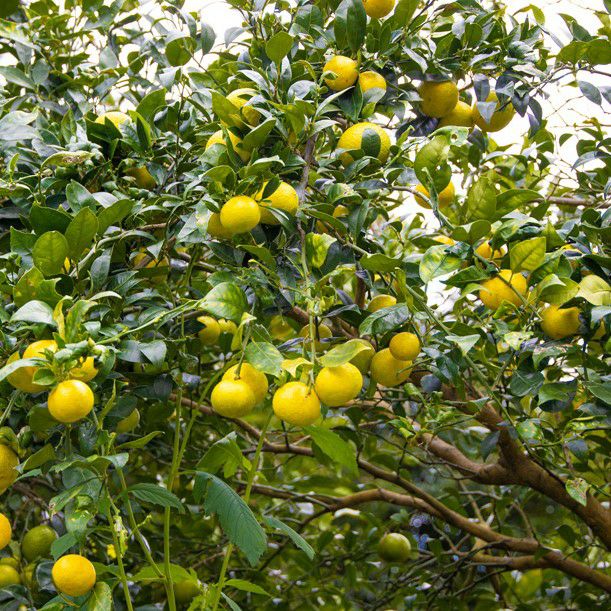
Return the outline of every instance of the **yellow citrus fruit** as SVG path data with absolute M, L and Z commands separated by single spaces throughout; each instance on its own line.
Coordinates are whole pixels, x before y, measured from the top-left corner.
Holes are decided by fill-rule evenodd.
M 363 0 L 363 4 L 367 15 L 372 18 L 376 18 L 378 19 L 387 16 L 393 9 L 395 5 L 395 0 Z
M 184 580 L 174 583 L 173 588 L 175 596 L 177 602 L 184 605 L 191 602 L 201 591 L 200 587 L 197 581 L 188 579 L 189 580 Z
M 120 434 L 126 433 L 131 431 L 135 429 L 139 425 L 140 419 L 140 414 L 139 410 L 135 407 L 129 415 L 119 421 L 116 426 L 116 432 Z
M 377 125 L 369 122 L 362 122 L 354 125 L 347 129 L 341 136 L 338 142 L 338 148 L 346 150 L 341 154 L 340 159 L 344 165 L 348 165 L 361 156 L 354 157 L 350 151 L 360 151 L 363 155 L 377 158 L 381 163 L 385 163 L 388 158 L 391 141 L 386 131 Z
M 475 253 L 481 257 L 488 260 L 501 259 L 503 258 L 504 254 L 503 250 L 493 250 L 488 241 L 484 241 L 475 249 Z
M 442 191 L 438 193 L 438 204 L 440 208 L 444 208 L 453 202 L 455 195 L 455 187 L 451 181 Z M 431 208 L 430 204 L 424 199 L 415 194 L 416 201 L 421 207 L 429 209 Z M 422 184 L 418 184 L 415 189 L 426 197 L 430 197 L 429 191 Z
M 392 354 L 388 348 L 386 348 L 376 353 L 373 357 L 370 366 L 372 379 L 383 386 L 390 387 L 397 386 L 407 381 L 410 375 L 411 361 L 396 359 Z
M 367 306 L 367 310 L 372 313 L 384 308 L 390 307 L 396 305 L 397 300 L 394 296 L 383 294 L 374 296 Z
M 0 565 L 0 589 L 8 586 L 13 585 L 21 584 L 21 580 L 20 576 L 18 572 L 14 567 L 7 565 Z
M 0 513 L 0 550 L 5 548 L 9 543 L 11 539 L 12 531 L 11 525 L 9 520 L 4 514 Z
M 97 578 L 95 569 L 92 563 L 86 558 L 80 555 L 74 554 L 69 554 L 58 559 L 53 566 L 52 571 L 52 579 L 58 591 L 69 596 L 81 596 L 87 593 L 94 587 Z
M 231 381 L 242 380 L 249 386 L 254 395 L 255 399 L 256 405 L 260 404 L 264 400 L 268 390 L 268 381 L 266 375 L 262 372 L 258 370 L 249 363 L 243 362 L 238 375 L 238 365 L 231 366 L 224 374 L 222 379 Z
M 441 118 L 450 113 L 457 106 L 459 93 L 456 84 L 450 81 L 444 81 L 440 82 L 434 81 L 424 81 L 420 86 L 418 90 L 421 100 L 421 108 L 423 113 L 430 117 Z
M 556 340 L 575 335 L 579 331 L 580 323 L 579 316 L 580 312 L 577 307 L 561 308 L 555 305 L 550 305 L 541 312 L 541 327 L 545 334 L 549 337 Z
M 222 379 L 213 389 L 211 395 L 211 405 L 216 412 L 221 415 L 230 418 L 238 418 L 246 415 L 252 411 L 256 404 L 255 394 L 247 382 L 241 379 L 235 380 Z
M 58 421 L 65 424 L 76 422 L 87 416 L 93 408 L 94 402 L 94 395 L 90 387 L 85 383 L 79 380 L 66 380 L 61 382 L 49 393 L 48 400 L 48 408 L 51 415 Z
M 334 367 L 323 367 L 318 374 L 315 381 L 315 391 L 321 401 L 329 407 L 338 407 L 346 404 L 358 396 L 362 388 L 363 382 L 363 378 L 361 373 L 357 367 L 350 363 L 346 363 L 342 365 Z
M 196 319 L 204 326 L 199 330 L 198 335 L 200 342 L 204 345 L 214 345 L 218 340 L 221 333 L 221 328 L 217 320 L 210 316 L 201 316 Z
M 256 126 L 260 121 L 261 115 L 252 105 L 248 105 L 248 103 L 252 97 L 256 94 L 256 90 L 249 88 L 241 88 L 233 91 L 227 95 L 227 99 L 235 106 L 240 109 L 240 113 L 246 124 L 252 126 Z
M 139 188 L 144 189 L 150 190 L 154 189 L 157 183 L 153 177 L 145 166 L 138 167 L 130 168 L 125 171 L 125 174 L 129 176 L 134 178 L 136 184 Z
M 98 373 L 98 371 L 95 366 L 94 357 L 86 357 L 85 360 L 81 359 L 79 365 L 70 370 L 69 374 L 71 378 L 80 380 L 84 382 L 88 382 L 95 378 Z
M 266 196 L 263 200 L 263 196 L 265 189 L 265 184 L 257 194 L 255 198 L 259 203 L 260 209 L 261 223 L 278 226 L 279 222 L 273 214 L 273 213 L 266 209 L 269 207 L 283 210 L 290 215 L 294 216 L 298 210 L 299 200 L 296 190 L 289 184 L 285 182 L 281 182 L 273 193 Z
M 234 334 L 237 330 L 237 326 L 233 321 L 224 319 L 219 319 L 218 322 L 221 333 Z
M 52 545 L 58 537 L 56 531 L 48 525 L 39 525 L 29 530 L 24 536 L 21 545 L 22 554 L 29 563 L 39 558 L 49 556 Z
M 238 234 L 247 232 L 254 228 L 260 221 L 261 215 L 259 206 L 253 198 L 244 195 L 232 197 L 222 206 L 220 214 L 220 220 L 223 227 L 233 234 Z
M 277 389 L 274 395 L 272 404 L 275 415 L 280 419 L 289 424 L 296 426 L 308 426 L 314 423 L 320 416 L 320 401 L 315 391 L 302 382 L 297 381 L 293 381 L 285 384 L 281 387 Z
M 13 557 L 2 557 L 4 558 L 0 558 L 0 565 L 5 565 L 10 566 L 18 570 L 20 567 L 20 562 L 17 558 Z
M 241 138 L 229 130 L 228 131 L 228 135 L 233 149 L 244 162 L 246 162 L 250 159 L 251 152 L 246 150 L 243 146 Z M 207 150 L 217 143 L 225 147 L 227 146 L 223 130 L 219 130 L 211 135 L 206 145 L 205 149 Z
M 409 559 L 411 552 L 411 545 L 408 539 L 403 535 L 399 533 L 388 533 L 382 537 L 378 545 L 378 555 L 384 560 L 390 562 L 404 562 Z
M 341 91 L 355 84 L 358 77 L 357 62 L 349 57 L 337 55 L 327 61 L 322 72 L 331 72 L 335 74 L 337 78 L 325 78 L 326 85 L 333 91 Z
M 18 473 L 15 468 L 19 463 L 19 459 L 12 449 L 4 445 L 0 445 L 0 494 L 3 492 L 16 480 Z
M 460 99 L 452 110 L 441 118 L 438 124 L 438 128 L 449 126 L 473 128 L 474 122 L 473 110 L 471 106 Z
M 365 71 L 359 74 L 358 83 L 359 88 L 363 94 L 370 89 L 381 89 L 386 91 L 387 87 L 386 81 L 383 76 L 378 73 L 374 71 Z
M 522 305 L 522 300 L 519 295 L 525 296 L 527 291 L 527 282 L 525 277 L 508 269 L 501 269 L 498 275 L 481 283 L 482 288 L 479 292 L 479 298 L 486 307 L 495 310 L 500 306 L 503 301 L 507 301 L 517 306 Z
M 435 241 L 449 246 L 456 244 L 456 241 L 452 238 L 448 236 L 443 235 L 439 235 L 434 238 Z
M 213 212 L 210 216 L 208 222 L 207 228 L 207 232 L 213 237 L 219 239 L 231 239 L 234 234 L 222 225 L 221 218 L 219 213 Z
M 130 120 L 129 116 L 127 114 L 120 111 L 110 111 L 103 114 L 96 118 L 95 123 L 101 124 L 105 124 L 107 118 L 117 129 L 124 123 Z
M 488 123 L 481 115 L 476 104 L 473 108 L 473 114 L 475 123 L 483 132 L 496 132 L 501 130 L 509 124 L 515 114 L 515 109 L 509 100 L 501 105 L 495 92 L 490 92 L 487 98 L 486 102 L 496 102 L 496 109 Z
M 374 348 L 370 342 L 364 339 L 359 338 L 358 341 L 363 344 L 367 348 L 364 350 L 362 350 L 353 357 L 350 362 L 357 367 L 362 374 L 366 374 L 369 370 L 370 364 L 372 359 L 375 352 Z
M 38 340 L 29 345 L 24 352 L 22 358 L 39 358 L 44 359 L 45 357 L 44 351 L 56 352 L 58 348 L 57 343 L 53 340 Z M 33 366 L 29 367 L 23 368 L 31 380 L 38 368 L 38 367 Z M 38 391 L 45 389 L 46 387 L 32 383 L 33 387 L 37 387 Z
M 408 361 L 412 361 L 419 355 L 421 348 L 420 342 L 418 337 L 416 334 L 408 332 L 401 332 L 392 337 L 389 344 L 389 349 L 393 357 L 399 360 Z
M 7 380 L 14 388 L 30 393 L 35 393 L 45 388 L 32 382 L 32 377 L 28 371 L 33 368 L 22 367 L 7 376 Z M 6 363 L 7 365 L 15 361 L 20 359 L 19 353 L 15 352 L 8 358 Z
M 320 352 L 330 346 L 327 344 L 317 340 L 327 339 L 332 337 L 332 331 L 326 324 L 322 323 L 318 325 L 317 332 L 315 336 L 315 349 Z M 310 343 L 310 329 L 309 325 L 305 325 L 299 332 L 299 337 L 306 338 L 305 344 L 309 349 Z
M 286 318 L 280 315 L 276 315 L 271 318 L 269 325 L 269 332 L 273 339 L 280 341 L 285 341 L 296 336 L 296 331 Z

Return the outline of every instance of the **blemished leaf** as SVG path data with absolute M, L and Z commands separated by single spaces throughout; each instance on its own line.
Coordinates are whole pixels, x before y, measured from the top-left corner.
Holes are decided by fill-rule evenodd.
M 206 295 L 201 302 L 202 309 L 218 318 L 225 318 L 233 321 L 239 323 L 243 314 L 247 309 L 248 305 L 246 297 L 243 291 L 236 284 L 229 282 L 222 282 L 211 289 Z
M 565 486 L 568 494 L 576 501 L 582 506 L 586 506 L 587 502 L 587 493 L 589 488 L 589 484 L 585 480 L 581 478 L 572 478 L 567 480 Z
M 258 342 L 252 341 L 246 346 L 245 353 L 245 359 L 258 370 L 271 375 L 276 376 L 280 373 L 282 362 L 284 358 L 278 349 L 272 344 L 268 342 Z
M 306 256 L 310 265 L 316 268 L 320 268 L 324 264 L 330 246 L 337 241 L 336 238 L 326 234 L 308 233 L 306 236 Z
M 298 533 L 292 528 L 274 516 L 266 516 L 262 519 L 266 525 L 279 531 L 288 536 L 295 545 L 298 548 L 306 554 L 311 561 L 315 557 L 315 552 L 311 545 Z
M 304 429 L 311 437 L 316 446 L 333 461 L 347 468 L 351 473 L 358 473 L 358 467 L 356 461 L 356 453 L 354 448 L 346 441 L 336 433 L 328 429 L 314 426 L 303 427 Z
M 358 339 L 353 339 L 334 347 L 325 354 L 319 359 L 321 364 L 325 367 L 337 367 L 350 361 L 359 353 L 365 350 L 370 350 L 371 346 Z
M 544 262 L 546 247 L 546 241 L 545 237 L 537 237 L 519 242 L 512 246 L 509 251 L 510 259 L 510 267 L 512 271 L 517 272 L 524 270 L 528 271 L 532 271 L 539 267 Z
M 290 51 L 293 44 L 293 37 L 289 34 L 283 31 L 280 31 L 270 38 L 265 45 L 265 50 L 269 59 L 277 63 L 281 62 L 283 58 L 287 56 Z
M 151 483 L 140 483 L 132 485 L 128 488 L 127 493 L 142 502 L 160 506 L 173 508 L 181 512 L 184 511 L 183 505 L 176 495 L 162 486 Z
M 13 288 L 13 299 L 16 306 L 19 307 L 30 301 L 34 300 L 41 301 L 53 307 L 60 301 L 61 295 L 57 292 L 56 287 L 59 279 L 45 279 L 43 274 L 35 267 L 33 267 L 25 272 Z
M 263 529 L 256 519 L 252 511 L 240 496 L 224 482 L 212 474 L 198 471 L 195 478 L 194 495 L 199 503 L 203 497 L 205 510 L 208 515 L 216 514 L 223 530 L 231 542 L 239 548 L 245 555 L 251 566 L 255 566 L 267 547 L 267 539 Z
M 68 243 L 65 236 L 56 231 L 49 231 L 40 236 L 34 245 L 32 252 L 33 259 L 36 266 L 45 276 L 52 276 L 60 273 L 62 269 L 69 250 Z
M 360 263 L 363 268 L 370 271 L 383 272 L 390 272 L 392 271 L 401 265 L 401 261 L 380 253 L 375 253 L 375 254 L 363 256 L 360 260 Z

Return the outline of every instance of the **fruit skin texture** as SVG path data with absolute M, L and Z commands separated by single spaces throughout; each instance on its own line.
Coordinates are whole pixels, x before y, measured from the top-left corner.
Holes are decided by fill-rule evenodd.
M 139 425 L 140 419 L 140 413 L 138 409 L 133 409 L 129 415 L 122 419 L 117 423 L 116 430 L 117 433 L 121 434 L 129 432 L 135 429 Z
M 49 526 L 45 525 L 38 525 L 27 532 L 24 536 L 21 545 L 21 550 L 23 555 L 29 563 L 39 558 L 48 556 L 50 554 L 51 546 L 58 536 L 55 530 Z
M 88 559 L 80 555 L 74 554 L 69 554 L 58 559 L 53 566 L 52 571 L 52 578 L 58 591 L 69 596 L 81 596 L 87 593 L 94 587 L 97 578 L 94 566 Z
M 261 223 L 272 225 L 276 225 L 280 224 L 276 217 L 266 208 L 268 207 L 280 209 L 285 211 L 290 215 L 294 216 L 298 210 L 299 200 L 296 190 L 289 184 L 285 182 L 281 182 L 273 193 L 263 198 L 266 184 L 261 189 L 255 198 L 259 203 L 260 209 Z
M 284 385 L 277 390 L 274 395 L 272 404 L 275 415 L 280 419 L 294 426 L 308 426 L 314 423 L 320 416 L 320 401 L 315 391 L 302 382 L 296 381 L 292 381 Z
M 438 124 L 438 128 L 449 126 L 464 127 L 473 128 L 475 121 L 472 107 L 465 102 L 459 100 L 453 110 L 452 110 L 441 118 Z
M 475 249 L 475 253 L 484 258 L 489 260 L 500 259 L 504 256 L 503 250 L 495 250 L 493 251 L 488 241 L 484 241 Z
M 455 187 L 451 181 L 442 191 L 438 193 L 438 204 L 440 208 L 444 208 L 451 204 L 455 197 Z M 427 209 L 431 209 L 431 205 L 425 200 L 417 195 L 415 195 L 416 202 L 422 207 Z M 428 198 L 430 197 L 429 191 L 423 185 L 419 184 L 414 188 Z
M 16 454 L 8 447 L 0 444 L 0 495 L 16 480 L 18 474 L 15 468 L 19 464 L 19 460 Z
M 408 539 L 403 535 L 399 533 L 388 533 L 382 537 L 378 545 L 378 555 L 384 560 L 390 562 L 404 562 L 409 559 L 411 551 L 411 545 Z
M 205 326 L 199 330 L 198 335 L 200 342 L 204 345 L 214 345 L 218 340 L 221 333 L 221 329 L 217 320 L 210 316 L 200 316 L 196 320 Z
M 370 17 L 375 18 L 381 18 L 387 16 L 393 9 L 395 5 L 395 0 L 363 0 L 363 4 L 365 9 L 366 14 Z
M 187 604 L 201 592 L 199 584 L 194 580 L 184 580 L 174 583 L 173 587 L 175 596 L 178 603 L 183 604 Z
M 580 311 L 577 307 L 561 308 L 555 305 L 550 305 L 541 312 L 541 327 L 545 334 L 552 339 L 558 340 L 575 335 L 579 330 L 580 324 L 579 315 Z
M 96 118 L 95 123 L 101 124 L 105 124 L 105 120 L 108 119 L 119 130 L 120 125 L 130 120 L 128 115 L 120 111 L 110 111 L 103 114 Z
M 384 308 L 390 307 L 396 305 L 397 301 L 395 297 L 390 295 L 383 295 L 376 295 L 369 303 L 367 307 L 367 310 L 372 313 Z
M 394 387 L 403 383 L 409 379 L 411 362 L 397 359 L 393 356 L 389 349 L 385 348 L 374 355 L 371 362 L 371 376 L 374 381 L 386 387 Z
M 228 130 L 229 139 L 234 150 L 245 163 L 249 160 L 251 153 L 242 147 L 242 139 L 232 132 Z M 223 130 L 219 130 L 210 136 L 204 150 L 207 150 L 215 144 L 220 144 L 225 147 L 227 146 Z
M 389 349 L 393 357 L 399 360 L 408 361 L 412 361 L 417 357 L 420 352 L 421 348 L 420 342 L 418 336 L 413 333 L 407 332 L 397 333 L 389 342 Z
M 374 71 L 365 71 L 359 74 L 358 83 L 360 90 L 364 93 L 371 89 L 381 89 L 386 91 L 387 87 L 386 81 L 383 76 Z
M 336 367 L 323 367 L 318 374 L 315 381 L 315 391 L 321 401 L 328 406 L 333 407 L 338 407 L 346 404 L 356 398 L 362 389 L 363 381 L 362 375 L 358 368 L 350 363 L 346 363 Z
M 358 353 L 352 358 L 350 362 L 357 367 L 362 374 L 368 373 L 370 366 L 371 361 L 375 352 L 374 348 L 368 340 L 362 339 L 358 339 L 359 342 L 366 346 L 366 349 Z
M 500 306 L 503 301 L 508 301 L 517 306 L 521 305 L 522 301 L 519 295 L 525 296 L 527 292 L 527 281 L 521 274 L 515 273 L 508 269 L 501 269 L 498 275 L 481 283 L 482 288 L 479 292 L 479 298 L 486 307 L 495 310 Z M 507 283 L 511 284 L 510 288 Z
M 12 585 L 21 584 L 21 579 L 19 574 L 15 568 L 11 566 L 7 565 L 0 565 L 0 588 Z
M 243 362 L 240 369 L 239 376 L 237 375 L 238 369 L 238 365 L 231 366 L 224 374 L 222 379 L 231 381 L 240 380 L 244 381 L 250 388 L 253 393 L 257 406 L 264 400 L 268 390 L 268 381 L 266 375 L 262 372 L 258 370 L 249 363 Z
M 280 315 L 276 315 L 271 318 L 269 325 L 269 331 L 272 337 L 273 338 L 279 341 L 285 341 L 297 335 L 295 330 L 285 317 Z
M 7 546 L 11 540 L 12 530 L 10 522 L 5 515 L 0 513 L 0 550 Z
M 48 350 L 52 352 L 56 352 L 58 348 L 57 343 L 53 340 L 38 340 L 29 345 L 24 351 L 22 358 L 44 358 L 44 351 Z M 38 368 L 34 366 L 23 368 L 31 380 Z M 46 387 L 32 383 L 32 385 L 37 388 L 37 391 L 44 390 Z
M 323 68 L 323 72 L 333 72 L 338 77 L 334 79 L 325 78 L 326 85 L 332 90 L 338 92 L 354 85 L 358 77 L 357 62 L 349 57 L 337 55 L 327 61 Z
M 227 201 L 221 208 L 220 217 L 222 226 L 232 233 L 237 234 L 248 232 L 256 226 L 260 221 L 261 216 L 259 206 L 253 198 L 246 196 L 236 196 Z
M 48 399 L 48 409 L 52 416 L 58 421 L 65 424 L 76 422 L 87 416 L 93 408 L 94 402 L 94 396 L 90 387 L 85 383 L 79 380 L 65 380 L 57 385 L 50 393 Z
M 251 97 L 255 95 L 256 91 L 250 88 L 240 88 L 233 91 L 227 95 L 227 99 L 235 106 L 240 109 L 240 114 L 248 125 L 255 126 L 260 122 L 261 114 L 252 106 L 246 106 Z
M 21 367 L 8 376 L 7 375 L 7 380 L 14 388 L 30 393 L 36 393 L 44 388 L 32 382 L 32 377 L 27 370 L 32 368 Z M 18 352 L 14 352 L 7 360 L 6 363 L 7 365 L 21 358 Z
M 484 132 L 496 132 L 501 130 L 509 124 L 515 114 L 515 110 L 511 103 L 509 102 L 500 110 L 495 110 L 488 123 L 481 115 L 477 107 L 477 103 L 473 108 L 473 113 L 475 124 Z M 498 109 L 500 105 L 496 92 L 490 92 L 485 102 L 497 102 L 496 108 Z
M 99 371 L 95 367 L 93 357 L 88 357 L 79 361 L 81 364 L 74 368 L 69 372 L 70 378 L 80 380 L 84 382 L 88 382 L 95 378 Z
M 211 395 L 211 405 L 216 412 L 221 415 L 230 418 L 238 418 L 246 415 L 252 411 L 256 404 L 256 400 L 255 395 L 250 386 L 243 379 L 235 380 L 222 379 L 213 389 Z
M 421 109 L 424 114 L 430 117 L 439 118 L 443 117 L 453 111 L 458 102 L 459 93 L 456 84 L 450 81 L 437 82 L 431 81 L 425 81 L 420 86 L 418 90 L 421 98 Z
M 347 129 L 341 136 L 338 142 L 338 148 L 348 151 L 358 150 L 362 151 L 365 155 L 377 158 L 382 164 L 387 161 L 391 142 L 390 138 L 384 129 L 370 122 L 362 122 L 354 125 Z M 340 154 L 340 159 L 343 165 L 347 166 L 355 160 L 349 152 L 345 152 Z
M 221 218 L 219 213 L 212 213 L 209 218 L 207 228 L 207 232 L 213 237 L 219 239 L 231 239 L 234 234 L 222 225 Z
M 137 186 L 143 189 L 151 190 L 154 189 L 157 183 L 153 177 L 145 166 L 131 168 L 125 171 L 125 174 L 129 176 L 134 178 Z

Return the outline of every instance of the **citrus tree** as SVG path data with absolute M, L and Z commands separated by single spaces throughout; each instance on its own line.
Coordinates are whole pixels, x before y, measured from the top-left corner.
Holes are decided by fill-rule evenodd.
M 296 1 L 228 0 L 242 21 L 219 37 L 209 24 L 214 4 L 199 14 L 185 9 L 181 0 L 141 3 L 130 0 L 4 1 L 0 23 L 1 77 L 0 287 L 2 292 L 0 370 L 0 600 L 2 609 L 205 609 L 604 608 L 611 590 L 608 421 L 611 401 L 608 364 L 611 292 L 608 280 L 610 142 L 600 121 L 574 112 L 565 128 L 558 121 L 570 96 L 602 107 L 610 90 L 595 86 L 611 61 L 610 20 L 603 7 L 587 26 L 564 14 L 565 33 L 548 33 L 543 8 L 498 1 L 338 0 Z

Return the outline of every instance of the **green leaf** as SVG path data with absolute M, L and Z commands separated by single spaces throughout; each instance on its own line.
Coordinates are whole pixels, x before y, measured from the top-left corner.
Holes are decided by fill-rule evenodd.
M 59 279 L 45 279 L 42 273 L 36 267 L 32 267 L 22 276 L 13 288 L 13 299 L 16 306 L 19 307 L 30 301 L 35 300 L 42 301 L 53 307 L 60 301 L 61 296 L 57 291 L 55 287 Z
M 162 431 L 154 431 L 142 437 L 129 441 L 117 446 L 117 449 L 124 450 L 137 448 L 141 448 L 147 445 L 154 438 L 164 434 Z
M 98 215 L 98 233 L 102 234 L 112 225 L 117 224 L 130 213 L 134 205 L 133 201 L 126 199 L 115 201 L 112 205 L 111 205 L 101 210 Z
M 88 190 L 88 189 L 76 181 L 72 180 L 66 188 L 66 197 L 71 208 L 74 212 L 78 212 L 82 207 L 89 207 L 95 210 L 98 206 L 97 202 Z
M 113 607 L 112 593 L 110 587 L 106 582 L 98 581 L 95 586 L 88 600 L 87 599 L 86 611 L 111 611 Z
M 145 95 L 137 106 L 136 111 L 146 122 L 152 125 L 155 114 L 158 109 L 165 106 L 165 98 L 167 92 L 165 88 L 161 88 L 150 92 Z
M 409 25 L 418 6 L 420 0 L 399 0 L 392 15 L 388 19 L 392 21 L 393 29 L 403 29 Z
M 231 542 L 239 548 L 246 556 L 251 566 L 255 566 L 267 547 L 267 539 L 264 531 L 251 510 L 241 497 L 224 482 L 212 474 L 198 471 L 195 478 L 194 495 L 199 503 L 205 494 L 204 507 L 208 515 L 217 514 L 223 530 Z
M 569 278 L 559 277 L 554 274 L 549 274 L 536 286 L 539 293 L 540 299 L 548 303 L 560 306 L 572 299 L 579 293 L 579 284 Z
M 363 321 L 359 327 L 359 335 L 382 334 L 395 329 L 404 324 L 409 319 L 410 314 L 405 304 L 396 304 L 396 305 L 381 309 L 371 314 Z
M 589 485 L 584 479 L 580 478 L 572 478 L 567 480 L 565 486 L 568 494 L 576 501 L 582 506 L 586 506 L 587 502 L 587 493 Z
M 301 535 L 289 526 L 280 520 L 272 516 L 264 516 L 263 519 L 264 523 L 270 527 L 278 530 L 288 536 L 296 546 L 306 554 L 311 561 L 314 558 L 315 554 L 314 550 Z
M 349 362 L 360 352 L 371 349 L 371 346 L 358 339 L 353 339 L 334 347 L 330 350 L 319 359 L 321 364 L 326 367 L 337 367 Z
M 35 205 L 31 208 L 29 217 L 30 223 L 35 232 L 40 235 L 53 230 L 63 233 L 69 224 L 71 219 L 70 215 L 61 210 L 51 208 L 44 206 Z
M 93 153 L 86 151 L 61 151 L 48 156 L 41 165 L 41 169 L 50 166 L 67 167 L 80 165 L 92 157 Z
M 352 445 L 330 429 L 312 426 L 304 427 L 304 429 L 311 437 L 316 446 L 334 462 L 346 467 L 350 472 L 354 474 L 358 473 L 358 468 L 356 460 L 356 452 Z
M 152 566 L 146 566 L 135 574 L 132 579 L 136 582 L 145 582 L 163 581 L 165 578 L 165 574 L 159 576 Z M 170 564 L 170 577 L 175 584 L 183 581 L 194 580 L 194 576 L 183 567 L 175 564 Z
M 523 270 L 532 271 L 540 266 L 544 261 L 546 249 L 546 238 L 541 236 L 519 242 L 510 248 L 510 267 L 513 272 L 518 272 Z
M 441 135 L 435 137 L 418 151 L 414 163 L 414 168 L 417 178 L 423 185 L 428 186 L 432 182 L 438 194 L 442 190 L 449 184 L 451 178 L 451 170 L 447 162 L 450 146 L 448 137 Z
M 611 404 L 611 386 L 607 383 L 590 383 L 587 388 L 594 396 L 610 406 Z
M 358 51 L 361 47 L 365 38 L 367 23 L 367 16 L 363 5 L 362 0 L 343 0 L 335 11 L 334 30 L 336 42 L 339 48 L 349 47 L 354 52 Z
M 206 295 L 201 302 L 201 308 L 218 318 L 225 318 L 233 321 L 239 323 L 248 306 L 248 302 L 244 293 L 238 286 L 230 282 L 222 282 L 211 289 Z
M 286 32 L 280 31 L 268 40 L 265 45 L 265 51 L 270 60 L 278 64 L 282 61 L 283 58 L 287 56 L 290 51 L 293 44 L 293 37 Z
M 480 177 L 478 181 L 474 183 L 468 191 L 466 203 L 466 219 L 471 220 L 478 219 L 493 220 L 496 212 L 497 200 L 496 192 L 493 175 L 495 174 L 491 172 Z
M 127 493 L 141 501 L 155 505 L 177 509 L 178 511 L 183 512 L 184 508 L 180 500 L 172 492 L 161 486 L 153 483 L 137 483 L 127 489 Z
M 241 579 L 231 579 L 225 582 L 225 587 L 235 588 L 236 589 L 256 594 L 271 596 L 268 592 L 261 587 L 248 581 Z
M 0 369 L 0 381 L 4 380 L 8 376 L 12 374 L 15 371 L 23 367 L 30 366 L 34 366 L 38 364 L 36 360 L 32 358 L 26 359 L 18 359 L 11 362 L 6 365 Z
M 204 455 L 197 464 L 196 470 L 216 474 L 222 467 L 224 477 L 228 478 L 236 474 L 237 469 L 243 465 L 245 460 L 241 450 L 236 441 L 236 433 L 232 432 L 209 447 Z
M 258 370 L 271 375 L 275 376 L 279 375 L 284 357 L 280 352 L 273 344 L 266 342 L 258 342 L 252 341 L 246 346 L 245 353 L 245 359 Z
M 56 231 L 49 231 L 40 236 L 34 245 L 32 253 L 33 259 L 36 266 L 45 276 L 50 276 L 58 274 L 62 271 L 65 259 L 68 255 L 68 243 L 64 235 Z
M 598 306 L 607 306 L 611 305 L 611 286 L 602 278 L 596 275 L 592 274 L 584 277 L 579 284 L 579 291 L 577 296 L 584 299 L 593 305 Z
M 270 118 L 251 130 L 243 139 L 243 148 L 248 151 L 256 148 L 262 146 L 277 123 L 277 119 L 273 118 Z
M 466 355 L 475 345 L 480 339 L 480 335 L 474 334 L 472 335 L 463 336 L 455 335 L 447 335 L 446 339 L 452 343 L 457 345 L 463 355 Z
M 196 47 L 196 41 L 189 36 L 186 36 L 180 33 L 175 33 L 170 36 L 170 40 L 166 43 L 165 50 L 165 54 L 170 64 L 175 67 L 182 66 L 190 60 Z
M 462 259 L 448 252 L 446 245 L 433 245 L 424 254 L 420 262 L 419 269 L 419 274 L 423 282 L 427 283 L 436 278 L 460 269 L 462 265 Z
M 53 326 L 56 324 L 53 315 L 53 309 L 43 301 L 33 300 L 25 304 L 15 312 L 11 318 L 12 321 L 18 321 L 36 323 L 41 323 Z
M 367 270 L 377 272 L 391 272 L 401 265 L 401 261 L 380 253 L 376 253 L 371 255 L 364 255 L 359 261 L 362 267 Z
M 68 245 L 68 253 L 71 258 L 76 260 L 93 241 L 98 231 L 98 219 L 93 211 L 89 208 L 82 208 L 72 220 L 66 230 L 65 235 Z
M 33 454 L 29 456 L 27 460 L 23 463 L 22 468 L 24 473 L 30 470 L 37 468 L 50 461 L 55 459 L 56 455 L 54 447 L 51 444 L 47 444 Z
M 337 241 L 335 238 L 327 234 L 309 233 L 306 236 L 305 241 L 306 255 L 308 262 L 312 267 L 319 268 L 324 264 L 330 246 Z

